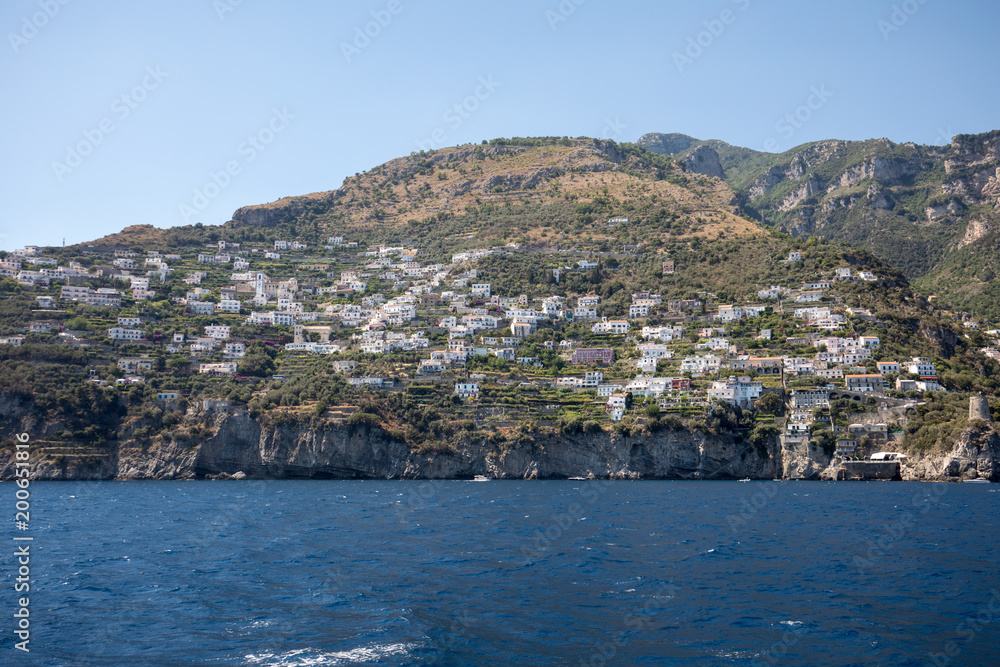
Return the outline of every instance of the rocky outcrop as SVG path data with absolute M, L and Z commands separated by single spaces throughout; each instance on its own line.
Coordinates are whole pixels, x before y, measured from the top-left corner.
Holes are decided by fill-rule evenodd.
M 755 199 L 766 194 L 778 184 L 785 180 L 786 176 L 785 170 L 779 167 L 771 167 L 755 180 L 748 190 L 748 195 L 751 199 Z
M 305 201 L 295 200 L 278 202 L 268 205 L 259 205 L 245 206 L 238 209 L 232 214 L 233 221 L 245 225 L 263 227 L 271 227 L 292 219 L 305 210 Z
M 668 155 L 673 155 L 687 150 L 696 141 L 692 137 L 681 134 L 648 133 L 643 135 L 637 140 L 637 144 L 657 153 Z
M 808 444 L 791 447 L 787 447 L 782 450 L 783 467 L 781 476 L 785 479 L 815 480 L 821 479 L 824 472 L 830 465 L 830 458 L 822 449 Z
M 868 180 L 874 180 L 886 185 L 897 185 L 915 177 L 922 169 L 920 162 L 876 157 L 844 170 L 831 184 L 828 188 L 829 192 L 839 188 L 846 188 Z
M 792 209 L 811 197 L 820 190 L 821 184 L 817 179 L 811 178 L 804 183 L 793 190 L 788 197 L 783 200 L 778 210 L 787 211 Z
M 711 146 L 703 145 L 697 148 L 684 158 L 683 164 L 686 170 L 692 172 L 721 179 L 725 179 L 725 173 L 722 166 L 717 152 Z
M 953 215 L 960 213 L 964 208 L 958 200 L 953 199 L 945 202 L 926 207 L 925 212 L 928 221 L 934 221 L 946 216 Z
M 993 232 L 996 227 L 992 221 L 985 219 L 973 219 L 968 222 L 965 234 L 957 246 L 960 248 L 970 245 Z
M 902 476 L 904 480 L 919 481 L 959 481 L 975 479 L 984 479 L 1000 483 L 1000 434 L 994 425 L 980 422 L 970 424 L 962 433 L 952 449 L 943 455 L 929 455 L 912 457 L 902 468 Z
M 874 208 L 884 210 L 890 210 L 894 207 L 892 201 L 887 192 L 877 184 L 871 184 L 868 189 L 866 199 L 868 205 Z

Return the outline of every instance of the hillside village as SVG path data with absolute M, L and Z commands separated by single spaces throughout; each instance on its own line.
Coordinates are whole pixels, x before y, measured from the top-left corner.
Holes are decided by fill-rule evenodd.
M 514 244 L 453 254 L 448 262 L 424 260 L 420 249 L 408 244 L 367 246 L 337 235 L 318 248 L 296 239 L 280 239 L 266 245 L 224 241 L 196 249 L 79 247 L 72 249 L 23 248 L 1 258 L 0 272 L 7 289 L 32 298 L 30 318 L 0 335 L 0 346 L 59 345 L 87 353 L 86 382 L 116 392 L 140 391 L 164 412 L 223 409 L 265 398 L 269 392 L 309 374 L 340 377 L 355 397 L 341 406 L 321 404 L 313 408 L 346 420 L 364 397 L 402 393 L 422 404 L 446 405 L 472 429 L 496 429 L 524 422 L 603 429 L 618 423 L 709 414 L 718 403 L 753 411 L 760 437 L 779 437 L 784 448 L 806 452 L 816 448 L 839 458 L 866 458 L 902 447 L 906 411 L 931 392 L 946 392 L 932 359 L 914 354 L 888 356 L 880 336 L 854 332 L 858 323 L 880 326 L 872 311 L 843 304 L 841 287 L 879 284 L 880 275 L 842 265 L 804 281 L 760 286 L 753 303 L 719 303 L 715 294 L 703 290 L 681 300 L 646 291 L 632 293 L 628 309 L 610 313 L 596 293 L 570 293 L 560 286 L 570 274 L 600 270 L 600 256 L 554 257 L 550 280 L 533 295 L 497 293 L 480 259 L 513 256 L 526 251 Z M 980 354 L 1000 361 L 998 331 L 990 330 L 991 343 Z M 675 260 L 663 254 L 660 264 L 664 277 L 678 272 Z M 805 259 L 798 249 L 778 263 L 789 268 Z

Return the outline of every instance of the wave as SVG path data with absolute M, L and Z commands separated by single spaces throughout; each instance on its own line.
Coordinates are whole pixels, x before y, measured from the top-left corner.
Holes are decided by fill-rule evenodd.
M 409 656 L 411 650 L 417 646 L 410 644 L 394 643 L 396 644 L 375 644 L 344 651 L 325 651 L 309 648 L 276 653 L 268 653 L 252 654 L 245 656 L 248 665 L 265 665 L 269 667 L 330 667 L 342 665 L 353 665 L 379 661 L 392 657 Z

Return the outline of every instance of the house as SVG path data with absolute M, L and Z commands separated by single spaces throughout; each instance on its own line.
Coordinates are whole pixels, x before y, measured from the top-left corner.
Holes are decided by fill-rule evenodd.
M 489 298 L 491 295 L 491 284 L 487 283 L 480 283 L 471 285 L 471 293 L 473 297 L 484 298 Z
M 228 342 L 224 349 L 224 358 L 236 359 L 243 358 L 245 354 L 246 347 L 244 343 L 240 342 Z
M 422 375 L 436 374 L 444 372 L 446 365 L 443 359 L 424 359 L 418 364 L 417 374 Z
M 739 306 L 729 305 L 720 305 L 718 313 L 714 317 L 723 321 L 724 322 L 731 322 L 741 319 L 744 315 L 743 308 Z
M 647 326 L 642 328 L 641 335 L 646 340 L 652 339 L 664 342 L 669 342 L 683 337 L 683 327 L 678 326 L 656 327 L 651 327 Z
M 637 363 L 637 367 L 641 373 L 655 373 L 658 367 L 659 359 L 652 357 L 641 357 Z
M 571 362 L 575 364 L 589 364 L 598 363 L 609 364 L 614 362 L 615 355 L 613 348 L 579 348 L 573 351 L 571 358 Z
M 623 392 L 610 395 L 606 404 L 606 408 L 610 411 L 619 410 L 624 411 L 626 408 L 627 396 Z
M 747 407 L 760 396 L 763 390 L 763 382 L 753 381 L 748 377 L 740 377 L 732 376 L 725 380 L 713 382 L 713 386 L 707 392 L 709 398 L 714 398 L 742 407 Z
M 850 457 L 855 455 L 858 445 L 858 440 L 846 438 L 837 438 L 835 456 L 842 458 Z
M 830 408 L 829 390 L 826 388 L 816 388 L 818 389 L 798 390 L 792 390 L 791 395 L 791 405 L 794 410 L 817 408 Z
M 876 362 L 877 368 L 880 374 L 884 376 L 890 373 L 900 374 L 900 364 L 897 362 L 882 361 L 884 362 Z
M 933 363 L 929 358 L 917 357 L 913 357 L 912 362 L 908 364 L 907 369 L 909 373 L 917 374 L 923 379 L 933 379 L 937 377 L 935 367 Z
M 152 370 L 154 365 L 154 360 L 151 358 L 144 357 L 140 358 L 121 358 L 117 360 L 117 366 L 127 373 L 134 374 L 141 370 Z
M 864 347 L 871 349 L 878 348 L 880 345 L 880 338 L 877 336 L 860 336 L 858 339 L 859 344 Z
M 698 376 L 708 373 L 715 372 L 719 370 L 722 361 L 719 356 L 711 355 L 686 358 L 682 360 L 680 369 L 682 373 L 689 372 L 693 375 Z
M 195 315 L 210 315 L 214 314 L 216 304 L 212 302 L 188 301 L 186 308 L 189 313 Z
M 516 360 L 516 352 L 514 348 L 490 348 L 488 353 L 504 361 L 512 361 Z
M 532 323 L 516 320 L 510 324 L 511 333 L 516 337 L 521 338 L 525 338 L 535 331 L 537 325 Z
M 779 357 L 768 357 L 764 358 L 747 356 L 743 356 L 729 360 L 729 368 L 735 370 L 753 370 L 760 374 L 779 375 L 784 370 L 785 360 Z
M 802 303 L 809 302 L 814 302 L 822 300 L 823 296 L 823 291 L 821 290 L 802 291 L 796 299 L 796 302 Z
M 845 375 L 844 378 L 847 390 L 869 393 L 875 393 L 879 394 L 883 393 L 884 385 L 884 379 L 882 375 L 878 374 L 860 374 L 856 375 Z
M 673 355 L 666 345 L 658 343 L 642 343 L 637 346 L 637 348 L 643 358 L 650 357 L 658 359 L 661 358 L 669 358 Z
M 456 383 L 454 389 L 454 393 L 463 399 L 473 399 L 477 398 L 480 390 L 479 383 Z
M 675 264 L 674 260 L 667 260 L 662 262 L 662 275 L 670 275 L 675 273 Z
M 648 317 L 650 310 L 650 305 L 645 303 L 634 303 L 630 305 L 629 313 L 629 317 L 633 319 L 640 318 L 644 318 Z
M 23 343 L 24 336 L 0 336 L 0 344 L 4 344 L 9 345 L 16 347 L 22 345 Z
M 788 259 L 784 260 L 787 263 L 789 263 L 802 260 L 802 253 L 799 251 L 793 251 L 789 253 Z
M 227 299 L 223 298 L 218 305 L 218 310 L 222 312 L 236 313 L 236 314 L 240 313 L 241 307 L 241 301 L 234 299 Z
M 206 335 L 212 338 L 220 340 L 224 340 L 230 338 L 230 326 L 224 325 L 210 325 L 205 327 L 205 331 Z
M 630 325 L 628 321 L 624 320 L 604 320 L 592 325 L 592 333 L 605 333 L 619 335 L 627 334 L 630 330 Z
M 131 329 L 120 327 L 114 327 L 107 330 L 109 338 L 113 340 L 138 340 L 142 339 L 144 332 L 143 330 Z
M 199 366 L 199 373 L 204 374 L 209 374 L 214 376 L 231 375 L 235 375 L 238 366 L 237 362 L 222 362 L 220 363 L 201 363 Z

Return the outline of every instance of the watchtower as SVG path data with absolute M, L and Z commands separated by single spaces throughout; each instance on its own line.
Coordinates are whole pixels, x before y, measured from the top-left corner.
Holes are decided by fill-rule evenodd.
M 987 398 L 982 396 L 974 396 L 970 398 L 969 419 L 974 420 L 979 419 L 991 424 L 992 419 Z

